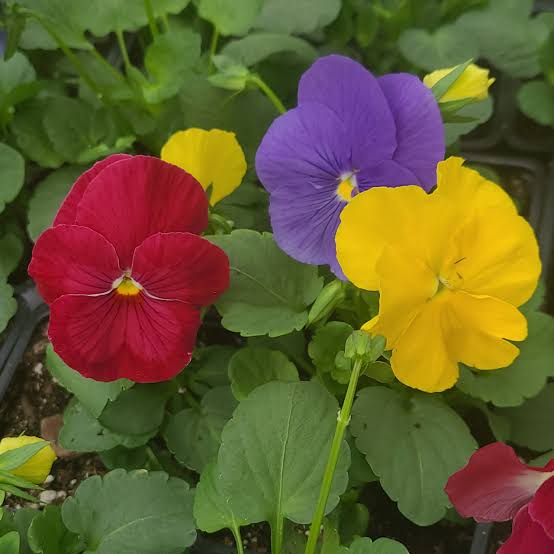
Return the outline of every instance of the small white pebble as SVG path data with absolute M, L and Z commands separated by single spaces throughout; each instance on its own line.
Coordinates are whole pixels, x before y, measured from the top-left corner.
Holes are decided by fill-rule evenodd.
M 57 496 L 57 491 L 51 490 L 45 490 L 40 493 L 39 497 L 40 501 L 44 503 L 49 504 L 55 500 Z
M 33 371 L 36 375 L 40 375 L 39 376 L 43 374 L 43 367 L 44 367 L 42 363 L 38 363 L 33 367 Z
M 47 476 L 44 482 L 45 484 L 49 484 L 53 482 L 54 480 L 54 476 L 51 474 Z
M 180 394 L 185 394 L 187 391 L 188 390 L 184 387 L 179 387 L 178 392 Z
M 59 498 L 64 498 L 68 495 L 67 494 L 65 491 L 61 490 L 57 492 L 56 497 Z
M 69 483 L 70 486 L 74 486 L 77 482 L 77 480 L 76 479 L 72 479 Z

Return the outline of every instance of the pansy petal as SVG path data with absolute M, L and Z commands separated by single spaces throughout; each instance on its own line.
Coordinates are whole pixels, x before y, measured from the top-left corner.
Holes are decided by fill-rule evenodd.
M 229 286 L 229 261 L 223 250 L 201 237 L 188 233 L 158 233 L 148 238 L 135 250 L 132 267 L 132 278 L 141 284 L 147 294 L 164 299 L 177 300 L 200 306 L 211 304 Z
M 111 381 L 121 378 L 127 378 L 137 382 L 156 382 L 170 379 L 188 364 L 191 358 L 200 319 L 198 310 L 185 303 L 176 301 L 155 300 L 144 294 L 128 297 L 114 292 L 108 295 L 95 297 L 66 295 L 59 298 L 52 304 L 50 322 L 48 332 L 55 351 L 71 367 L 85 376 L 100 381 Z
M 441 301 L 430 301 L 422 307 L 402 335 L 398 338 L 391 357 L 391 367 L 397 379 L 406 385 L 427 392 L 439 392 L 452 387 L 456 382 L 459 376 L 458 364 L 451 356 L 446 345 L 446 332 L 443 313 L 444 307 Z M 376 333 L 380 324 L 376 324 Z
M 357 182 L 360 190 L 364 191 L 372 187 L 394 187 L 408 185 L 415 185 L 419 183 L 418 177 L 411 171 L 407 168 L 400 165 L 397 161 L 391 160 L 384 160 L 375 165 L 369 167 L 365 167 L 359 170 L 356 174 Z
M 530 501 L 537 490 L 553 474 L 543 469 L 528 467 L 520 460 L 512 448 L 502 443 L 495 443 L 484 447 L 474 453 L 465 467 L 450 477 L 445 490 L 456 510 L 464 517 L 472 517 L 478 521 L 507 521 L 514 518 L 520 509 Z
M 369 290 L 379 289 L 380 278 L 376 270 L 376 263 L 387 244 L 403 243 L 404 249 L 422 244 L 425 249 L 426 236 L 421 234 L 422 226 L 428 219 L 425 215 L 427 194 L 420 187 L 411 186 L 396 189 L 383 187 L 373 188 L 354 197 L 350 203 L 342 211 L 336 237 L 337 256 L 339 263 L 348 279 L 358 287 Z
M 305 72 L 300 81 L 298 91 L 298 103 L 301 108 L 304 104 L 314 102 L 325 105 L 334 111 L 343 123 L 353 150 L 353 160 L 368 165 L 391 157 L 396 147 L 396 133 L 394 121 L 386 98 L 377 80 L 367 69 L 357 62 L 344 56 L 331 55 L 319 59 Z
M 431 190 L 436 184 L 436 167 L 438 162 L 444 158 L 445 147 L 444 128 L 439 107 L 432 93 L 416 76 L 404 73 L 385 75 L 379 78 L 378 82 L 385 95 L 396 124 L 396 136 L 397 146 L 392 159 L 403 167 L 408 169 L 417 176 L 417 182 L 410 182 L 404 184 L 420 184 L 427 191 Z
M 554 546 L 554 477 L 552 477 L 539 488 L 529 506 L 529 513 L 533 520 L 540 524 L 546 533 L 553 542 Z
M 308 104 L 292 110 L 279 117 L 273 122 L 262 141 L 256 155 L 256 170 L 259 178 L 265 188 L 272 194 L 280 194 L 287 197 L 289 203 L 293 203 L 296 195 L 302 196 L 315 189 L 326 188 L 333 195 L 340 182 L 341 174 L 351 169 L 350 164 L 351 152 L 342 122 L 330 109 L 318 104 Z
M 114 245 L 124 270 L 130 267 L 134 250 L 150 235 L 160 232 L 188 232 L 199 234 L 206 228 L 208 219 L 208 205 L 205 193 L 196 179 L 181 169 L 157 158 L 145 156 L 136 156 L 109 166 L 98 175 L 87 189 L 77 209 L 77 223 L 91 228 L 102 234 Z
M 31 262 L 28 269 L 29 274 L 35 281 L 41 295 L 48 304 L 60 296 L 66 294 L 101 294 L 111 290 L 113 282 L 121 276 L 118 258 L 114 248 L 103 236 L 89 228 L 72 225 L 59 225 L 45 231 L 38 239 L 34 246 Z
M 172 135 L 162 148 L 161 159 L 180 167 L 195 177 L 206 191 L 211 184 L 210 203 L 213 205 L 233 192 L 241 183 L 247 168 L 244 153 L 236 138 L 234 133 L 216 129 L 208 130 L 194 128 L 180 131 Z
M 97 162 L 88 170 L 81 175 L 74 183 L 68 195 L 67 195 L 58 211 L 53 223 L 54 226 L 62 224 L 74 224 L 76 220 L 77 207 L 85 191 L 96 176 L 107 167 L 112 164 L 125 159 L 131 158 L 131 155 L 121 154 L 115 154 Z
M 281 249 L 295 259 L 307 264 L 329 264 L 334 265 L 336 261 L 335 244 L 335 236 L 339 221 L 340 213 L 345 204 L 333 195 L 328 189 L 311 189 L 302 194 L 298 194 L 294 202 L 276 195 L 271 195 L 269 211 L 274 238 Z
M 523 507 L 518 513 L 513 522 L 512 533 L 507 542 L 502 545 L 497 554 L 552 554 L 554 551 L 554 540 L 548 536 L 541 525 L 533 520 L 529 514 L 528 507 Z
M 448 313 L 450 331 L 448 337 L 448 343 L 451 354 L 457 360 L 469 366 L 481 369 L 495 369 L 508 366 L 512 363 L 519 353 L 519 349 L 504 339 L 523 341 L 527 335 L 527 322 L 525 316 L 514 306 L 496 298 L 472 295 L 462 291 L 456 291 L 448 294 Z
M 462 278 L 463 289 L 474 294 L 496 297 L 518 307 L 530 298 L 536 288 L 541 271 L 541 265 L 537 240 L 532 228 L 524 218 L 516 215 L 503 208 L 496 207 L 474 217 L 456 233 L 452 240 L 453 250 L 453 257 L 461 256 L 455 268 Z

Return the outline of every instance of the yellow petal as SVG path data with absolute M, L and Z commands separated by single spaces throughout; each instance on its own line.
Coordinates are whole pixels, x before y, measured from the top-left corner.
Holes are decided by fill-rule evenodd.
M 492 208 L 467 222 L 465 226 L 457 232 L 452 242 L 453 250 L 452 257 L 460 256 L 456 265 L 456 271 L 462 279 L 461 289 L 473 294 L 491 296 L 519 306 L 528 300 L 536 288 L 541 271 L 538 244 L 532 228 L 524 218 L 508 213 L 503 208 Z
M 449 349 L 452 356 L 457 360 L 469 366 L 481 369 L 496 369 L 510 365 L 519 353 L 519 349 L 505 339 L 521 341 L 527 337 L 527 321 L 521 312 L 511 304 L 492 297 L 472 295 L 462 291 L 456 291 L 449 296 L 448 305 L 449 335 L 447 339 Z
M 53 448 L 48 444 L 21 466 L 13 470 L 10 470 L 10 473 L 36 484 L 42 484 L 50 472 L 52 465 L 56 458 Z M 18 437 L 13 437 L 3 438 L 0 442 L 0 454 L 24 446 L 38 442 L 43 441 L 41 438 L 32 436 L 22 436 Z
M 234 133 L 215 129 L 209 131 L 202 129 L 192 128 L 184 131 L 180 131 L 173 134 L 164 145 L 161 152 L 161 159 L 180 167 L 194 176 L 206 191 L 211 184 L 212 188 L 210 202 L 213 205 L 232 193 L 240 184 L 246 172 L 246 160 L 242 149 L 238 142 Z
M 418 186 L 405 186 L 396 188 L 376 187 L 355 196 L 341 213 L 341 221 L 336 236 L 337 258 L 342 269 L 349 280 L 358 287 L 368 290 L 377 290 L 379 286 L 379 277 L 376 271 L 376 264 L 386 244 L 397 244 L 409 245 L 414 239 L 413 231 L 419 227 L 422 220 L 427 194 Z
M 488 90 L 495 80 L 494 78 L 489 78 L 489 70 L 482 68 L 475 64 L 470 64 L 441 98 L 439 102 L 447 102 L 470 98 L 477 100 L 482 100 L 488 97 Z M 437 82 L 450 73 L 458 66 L 448 68 L 435 71 L 425 76 L 423 82 L 427 87 L 432 88 Z
M 443 312 L 446 303 L 438 298 L 427 303 L 420 311 L 403 334 L 398 340 L 391 357 L 391 367 L 397 379 L 408 386 L 427 392 L 439 392 L 452 387 L 456 382 L 459 376 L 459 371 L 457 363 L 451 356 L 447 347 L 446 338 L 448 331 Z

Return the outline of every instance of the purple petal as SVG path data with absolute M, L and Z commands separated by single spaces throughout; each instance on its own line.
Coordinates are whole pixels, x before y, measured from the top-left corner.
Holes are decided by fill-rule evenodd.
M 395 187 L 406 185 L 420 185 L 418 177 L 411 171 L 393 160 L 386 160 L 376 165 L 363 169 L 356 174 L 357 181 L 360 192 L 372 187 L 379 186 Z
M 415 76 L 403 73 L 385 75 L 379 78 L 378 82 L 385 95 L 396 123 L 396 133 L 397 149 L 392 158 L 405 168 L 409 169 L 418 179 L 417 183 L 408 184 L 419 184 L 427 191 L 431 190 L 436 184 L 436 166 L 444 157 L 445 152 L 444 131 L 441 115 L 438 105 L 431 91 Z
M 340 221 L 340 213 L 346 204 L 337 197 L 333 188 L 329 187 L 325 189 L 309 189 L 303 194 L 299 194 L 294 198 L 271 195 L 269 208 L 274 237 L 280 248 L 292 257 L 302 262 L 312 264 L 329 264 L 334 269 L 338 267 L 336 259 L 335 234 Z
M 394 119 L 384 94 L 375 77 L 360 64 L 346 57 L 331 55 L 317 60 L 301 78 L 298 91 L 298 106 L 311 102 L 321 103 L 332 109 L 343 123 L 352 147 L 353 159 L 358 168 L 371 165 L 384 159 L 391 158 L 396 146 L 395 128 Z
M 349 143 L 342 123 L 330 109 L 318 104 L 307 104 L 286 113 L 275 120 L 264 137 L 256 155 L 256 170 L 259 178 L 265 188 L 272 194 L 286 194 L 289 202 L 293 202 L 297 194 L 308 194 L 309 190 L 332 186 L 336 189 L 343 173 L 351 171 Z

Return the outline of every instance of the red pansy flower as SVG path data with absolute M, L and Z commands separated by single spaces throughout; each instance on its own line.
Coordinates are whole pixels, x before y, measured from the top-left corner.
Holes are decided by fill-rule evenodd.
M 456 509 L 463 517 L 472 517 L 479 522 L 506 521 L 513 519 L 513 528 L 511 538 L 499 549 L 498 554 L 554 554 L 554 458 L 543 468 L 530 467 L 521 462 L 512 448 L 502 443 L 494 443 L 478 450 L 471 458 L 467 466 L 450 477 L 445 490 Z
M 85 376 L 101 381 L 109 381 L 124 377 L 137 382 L 156 382 L 172 378 L 190 361 L 200 320 L 200 308 L 211 303 L 229 286 L 229 262 L 224 252 L 199 235 L 208 224 L 208 201 L 200 184 L 184 170 L 153 157 L 114 155 L 96 164 L 77 180 L 58 212 L 53 225 L 40 236 L 35 245 L 29 271 L 51 311 L 48 333 L 54 349 L 67 364 Z

